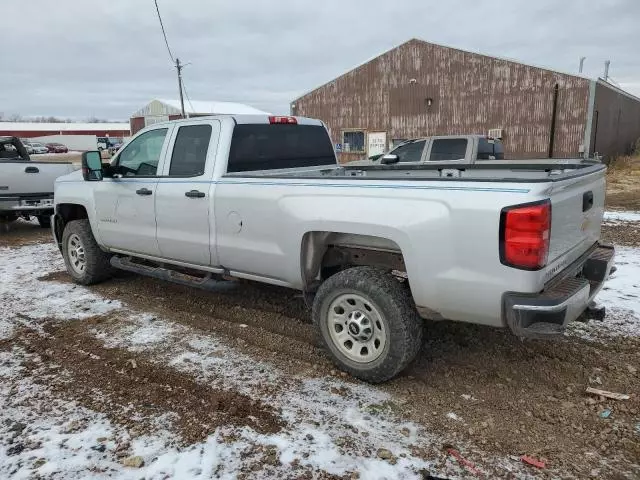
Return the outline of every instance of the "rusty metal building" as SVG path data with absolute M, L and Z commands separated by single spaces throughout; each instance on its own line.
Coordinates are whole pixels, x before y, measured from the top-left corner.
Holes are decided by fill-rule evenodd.
M 600 79 L 596 80 L 442 46 L 416 39 L 412 39 L 293 101 L 291 105 L 291 114 L 319 118 L 326 123 L 342 162 L 359 159 L 388 148 L 406 139 L 432 135 L 465 134 L 487 134 L 494 128 L 505 144 L 505 158 L 559 158 L 591 155 L 595 152 L 608 156 L 624 153 L 640 136 L 640 99 Z

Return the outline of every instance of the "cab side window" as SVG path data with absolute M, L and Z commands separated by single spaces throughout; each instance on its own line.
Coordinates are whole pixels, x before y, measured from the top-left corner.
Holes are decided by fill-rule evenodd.
M 172 154 L 169 174 L 170 176 L 193 177 L 204 175 L 207 152 L 212 132 L 212 126 L 204 124 L 198 125 L 183 126 L 179 128 L 174 145 Z
M 429 161 L 463 160 L 465 158 L 467 147 L 467 139 L 437 139 L 433 141 Z
M 168 129 L 164 128 L 149 131 L 141 135 L 128 144 L 119 155 L 116 167 L 116 171 L 124 176 L 153 176 L 157 175 L 157 169 L 162 149 Z

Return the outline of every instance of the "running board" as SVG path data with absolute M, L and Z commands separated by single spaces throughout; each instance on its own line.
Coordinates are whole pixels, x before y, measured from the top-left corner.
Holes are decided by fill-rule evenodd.
M 219 291 L 222 289 L 228 289 L 236 286 L 236 282 L 227 280 L 222 280 L 214 278 L 212 273 L 207 271 L 204 277 L 195 276 L 183 273 L 169 267 L 162 265 L 143 265 L 132 261 L 132 257 L 125 257 L 113 256 L 110 261 L 112 266 L 119 269 L 183 285 L 202 289 Z

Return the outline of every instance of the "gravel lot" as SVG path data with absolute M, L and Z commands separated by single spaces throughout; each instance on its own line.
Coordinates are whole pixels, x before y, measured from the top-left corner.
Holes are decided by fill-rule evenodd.
M 201 291 L 123 273 L 109 282 L 89 288 L 72 285 L 48 233 L 33 223 L 18 221 L 0 236 L 0 477 L 29 478 L 272 478 L 640 478 L 640 214 L 626 211 L 608 212 L 603 236 L 618 245 L 618 270 L 600 297 L 609 310 L 605 322 L 576 323 L 561 342 L 520 341 L 506 331 L 449 322 L 428 323 L 425 343 L 418 359 L 400 378 L 376 387 L 347 378 L 334 368 L 318 345 L 304 302 L 296 292 L 249 283 L 224 282 L 216 292 Z M 584 392 L 588 386 L 630 395 L 628 400 L 612 400 Z M 523 454 L 546 464 L 540 469 L 522 461 Z

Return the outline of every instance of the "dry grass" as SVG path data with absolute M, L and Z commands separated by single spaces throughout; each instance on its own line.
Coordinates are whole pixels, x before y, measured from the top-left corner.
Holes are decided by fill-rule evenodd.
M 621 156 L 614 159 L 610 162 L 607 174 L 607 206 L 636 210 L 640 209 L 640 148 L 638 148 L 634 154 L 626 156 Z

